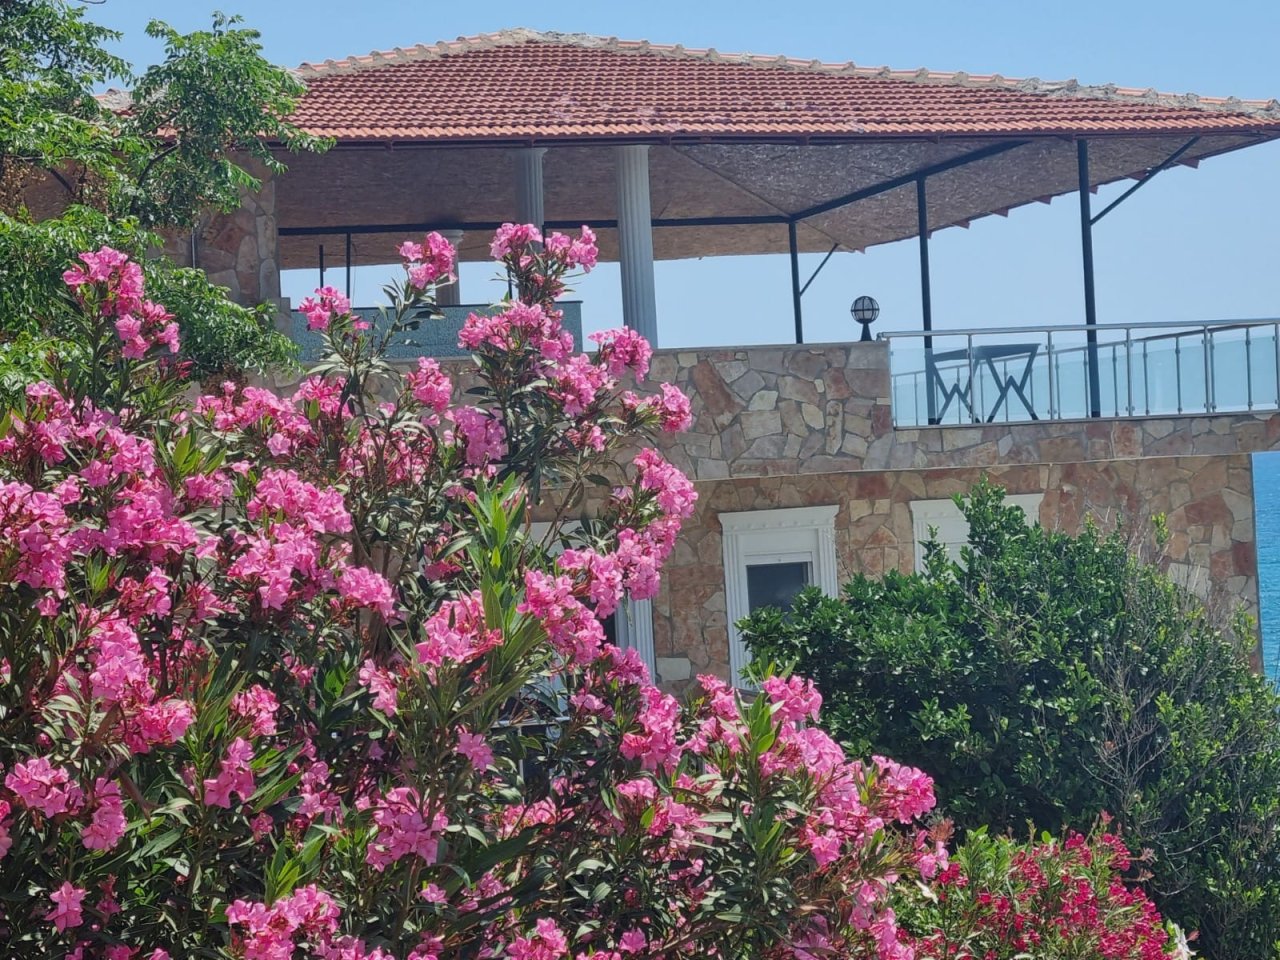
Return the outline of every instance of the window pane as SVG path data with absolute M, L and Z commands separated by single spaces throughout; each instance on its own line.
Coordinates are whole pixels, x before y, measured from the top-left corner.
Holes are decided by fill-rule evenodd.
M 786 562 L 747 566 L 748 607 L 751 612 L 765 606 L 789 609 L 796 595 L 811 582 L 811 564 L 807 562 Z
M 617 626 L 617 611 L 600 620 L 605 636 L 606 642 L 614 646 L 618 646 Z

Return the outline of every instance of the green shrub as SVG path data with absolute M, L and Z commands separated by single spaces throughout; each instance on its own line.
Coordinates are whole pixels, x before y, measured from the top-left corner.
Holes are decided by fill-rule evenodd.
M 1151 891 L 1164 914 L 1199 933 L 1210 958 L 1249 960 L 1276 954 L 1280 928 L 1280 695 L 1252 670 L 1241 645 L 1254 643 L 1252 628 L 1217 625 L 1203 604 L 1152 566 L 1132 556 L 1124 536 L 1088 527 L 1079 537 L 1027 526 L 1020 510 L 1004 505 L 1002 492 L 983 484 L 962 505 L 970 524 L 970 543 L 953 563 L 933 544 L 924 574 L 854 578 L 839 601 L 810 592 L 799 598 L 791 612 L 761 611 L 743 625 L 755 658 L 793 664 L 820 684 L 829 729 L 855 751 L 885 753 L 935 776 L 941 807 L 964 828 L 989 824 L 998 830 L 1086 828 L 1105 810 L 1116 817 L 1121 833 L 1134 848 L 1151 850 Z
M 115 220 L 87 207 L 70 207 L 61 218 L 35 223 L 0 214 L 0 391 L 8 391 L 10 384 L 32 382 L 28 372 L 41 370 L 38 358 L 50 349 L 62 353 L 77 346 L 67 335 L 72 314 L 61 275 L 79 251 L 111 246 L 140 258 L 156 238 L 132 221 Z M 202 271 L 178 267 L 162 257 L 143 261 L 148 293 L 178 317 L 182 335 L 182 358 L 191 364 L 191 377 L 200 380 L 244 371 L 259 372 L 293 361 L 297 347 L 274 327 L 274 306 L 245 307 L 228 299 L 225 289 L 212 285 Z

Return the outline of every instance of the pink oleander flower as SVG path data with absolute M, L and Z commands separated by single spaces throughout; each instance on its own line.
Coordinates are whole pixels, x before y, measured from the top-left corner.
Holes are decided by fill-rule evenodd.
M 762 689 L 776 706 L 775 717 L 783 723 L 795 723 L 806 719 L 817 721 L 823 698 L 812 681 L 796 676 L 784 680 L 778 677 L 771 677 L 762 682 Z
M 523 253 L 530 244 L 541 243 L 543 238 L 537 227 L 532 224 L 519 225 L 505 222 L 496 232 L 489 249 L 493 260 L 501 260 L 515 253 Z
M 615 387 L 616 383 L 603 366 L 592 362 L 585 354 L 577 354 L 560 363 L 549 375 L 552 396 L 561 402 L 564 414 L 572 418 L 584 416 Z
M 419 357 L 416 369 L 404 373 L 404 383 L 415 400 L 436 414 L 442 414 L 448 408 L 452 394 L 453 386 L 451 379 L 440 370 L 439 363 L 433 358 Z
M 242 690 L 233 697 L 231 703 L 231 711 L 233 715 L 248 722 L 251 736 L 263 736 L 274 735 L 277 731 L 276 716 L 279 706 L 276 696 L 271 691 L 260 685 L 254 684 Z
M 466 663 L 502 643 L 503 637 L 501 630 L 489 629 L 486 624 L 483 602 L 478 590 L 452 601 L 445 601 L 422 627 L 426 639 L 415 646 L 421 663 L 430 667 Z
M 628 759 L 640 759 L 644 769 L 651 771 L 668 771 L 673 770 L 684 749 L 677 738 L 680 707 L 675 698 L 661 692 L 656 687 L 648 686 L 642 692 L 646 705 L 637 718 L 643 732 L 630 732 L 623 736 L 620 752 Z
M 347 567 L 339 574 L 337 587 L 339 592 L 344 599 L 357 606 L 366 607 L 377 611 L 388 621 L 397 619 L 397 610 L 394 591 L 390 583 L 378 573 L 362 567 Z
M 304 299 L 299 305 L 299 311 L 307 318 L 309 330 L 326 330 L 334 317 L 348 316 L 351 312 L 350 303 L 347 297 L 330 285 L 316 289 L 313 296 Z
M 50 899 L 55 905 L 54 909 L 47 914 L 45 920 L 52 921 L 59 932 L 77 928 L 83 923 L 82 903 L 87 891 L 83 888 L 75 887 L 68 881 L 64 881 L 60 887 L 50 894 Z
M 604 631 L 597 616 L 574 596 L 574 581 L 567 575 L 554 576 L 531 568 L 525 572 L 525 598 L 517 607 L 518 612 L 531 615 L 541 621 L 551 643 L 562 657 L 570 663 L 588 663 L 596 658 L 605 639 Z
M 438 232 L 427 233 L 422 244 L 409 241 L 403 242 L 398 249 L 411 286 L 422 291 L 434 283 L 453 279 L 456 257 L 456 252 L 451 244 Z
M 407 856 L 415 856 L 430 864 L 437 860 L 439 839 L 449 822 L 443 813 L 436 813 L 431 822 L 427 821 L 418 792 L 411 787 L 399 787 L 388 791 L 374 802 L 372 820 L 378 828 L 377 835 L 367 848 L 366 860 L 375 870 L 382 872 L 391 864 Z
M 217 777 L 203 780 L 205 805 L 230 809 L 232 793 L 238 794 L 242 802 L 246 802 L 255 790 L 254 776 L 250 765 L 253 758 L 252 746 L 244 738 L 237 738 L 228 746 L 226 755 L 220 764 L 220 769 Z
M 619 940 L 618 947 L 621 952 L 627 954 L 643 953 L 648 945 L 648 940 L 643 932 L 635 928 L 624 933 Z
M 358 673 L 358 680 L 374 695 L 373 708 L 390 717 L 397 714 L 398 690 L 395 678 L 389 671 L 376 665 L 373 660 L 365 660 Z
M 11 805 L 8 801 L 0 800 L 0 860 L 2 860 L 8 852 L 13 842 L 10 830 L 12 823 L 10 816 L 12 809 Z
M 470 406 L 457 408 L 454 412 L 454 419 L 465 442 L 465 454 L 468 465 L 475 467 L 484 466 L 493 461 L 501 460 L 507 454 L 507 448 L 504 428 L 501 422 L 488 412 L 479 408 Z
M 630 371 L 638 382 L 647 376 L 653 349 L 644 337 L 631 328 L 618 328 L 591 333 L 587 338 L 599 346 L 596 355 L 597 362 L 602 363 L 612 376 L 619 377 Z
M 119 786 L 114 782 L 98 777 L 94 789 L 95 804 L 91 823 L 81 830 L 82 844 L 89 850 L 109 850 L 115 847 L 125 833 L 127 822 L 123 809 L 123 803 Z
M 84 797 L 79 787 L 70 781 L 70 776 L 65 769 L 53 767 L 45 757 L 37 757 L 27 761 L 14 764 L 12 771 L 5 777 L 5 784 L 27 808 L 38 811 L 47 817 L 77 812 Z
M 507 948 L 507 956 L 512 960 L 555 960 L 568 954 L 568 942 L 566 937 L 553 920 L 545 917 L 536 921 L 534 934 L 529 937 L 519 937 Z
M 348 533 L 351 529 L 351 518 L 345 506 L 341 493 L 335 489 L 322 490 L 302 479 L 292 470 L 268 468 L 263 471 L 246 509 L 249 518 L 255 520 L 271 514 L 278 514 L 282 519 L 301 524 L 318 533 Z
M 145 753 L 154 745 L 172 745 L 182 738 L 188 728 L 194 721 L 194 709 L 189 701 L 179 698 L 167 698 L 142 708 L 130 729 L 126 730 L 125 739 L 127 744 L 135 753 Z
M 492 750 L 487 744 L 486 738 L 481 734 L 477 734 L 461 729 L 458 734 L 457 752 L 466 758 L 477 771 L 484 772 L 494 763 L 494 755 Z
M 557 565 L 562 571 L 583 575 L 586 598 L 594 605 L 595 614 L 605 618 L 616 611 L 624 591 L 624 567 L 615 554 L 600 554 L 591 550 L 567 549 L 557 559 Z
M 659 507 L 665 514 L 683 519 L 692 515 L 697 496 L 692 484 L 684 474 L 666 461 L 654 450 L 646 448 L 632 461 L 639 471 L 640 487 L 655 494 Z
M 110 704 L 136 699 L 145 702 L 151 698 L 151 675 L 136 634 L 121 617 L 109 617 L 98 626 L 92 635 L 97 648 L 93 656 L 94 670 L 89 676 L 92 695 Z
M 317 944 L 327 944 L 337 929 L 340 912 L 332 897 L 313 884 L 294 891 L 291 895 L 279 898 L 269 907 L 262 903 L 237 900 L 228 906 L 226 912 L 228 925 L 237 929 L 236 937 L 246 960 L 290 960 L 295 954 L 295 937 L 305 936 Z M 332 957 L 343 955 L 329 953 L 327 947 L 319 956 Z

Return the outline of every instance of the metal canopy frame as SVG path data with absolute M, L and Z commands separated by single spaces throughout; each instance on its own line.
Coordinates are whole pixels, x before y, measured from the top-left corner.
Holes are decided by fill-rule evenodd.
M 927 178 L 1002 154 L 1027 144 L 1029 140 L 1013 140 L 989 145 L 909 173 L 897 176 L 797 212 L 788 218 L 789 246 L 792 269 L 794 321 L 797 345 L 803 343 L 802 295 L 839 245 L 833 247 L 803 288 L 799 284 L 797 225 L 804 220 L 848 206 L 860 201 L 915 183 L 917 187 L 917 202 L 920 213 L 921 258 L 925 311 L 925 329 L 931 329 L 931 315 L 929 311 L 928 288 L 927 216 L 924 212 L 924 184 Z
M 922 321 L 926 366 L 932 351 L 932 310 L 929 252 L 930 226 L 927 207 L 927 179 L 1032 144 L 1031 139 L 1017 139 L 990 144 L 964 154 L 871 185 L 790 214 L 672 218 L 654 218 L 651 222 L 654 228 L 710 226 L 786 225 L 788 236 L 795 342 L 804 343 L 802 297 L 841 245 L 835 242 L 805 283 L 800 282 L 798 227 L 803 221 L 915 183 L 920 269 Z M 1091 212 L 1088 139 L 1076 139 L 1085 314 L 1088 348 L 1088 384 L 1091 416 L 1099 417 L 1101 408 L 1097 342 L 1097 319 L 1093 260 L 1092 227 L 1160 173 L 1172 167 L 1201 140 L 1199 135 L 1190 138 L 1159 164 L 1147 170 L 1139 180 L 1094 216 Z M 459 221 L 448 222 L 279 227 L 279 236 L 344 237 L 346 293 L 350 296 L 352 279 L 352 237 L 360 235 L 411 233 L 431 230 L 492 231 L 503 225 L 498 221 Z M 581 224 L 578 220 L 545 220 L 545 229 L 573 229 Z M 937 424 L 935 398 L 930 391 L 927 399 L 929 424 Z M 320 244 L 317 253 L 322 286 L 326 267 L 324 246 Z M 616 230 L 618 220 L 593 220 L 594 227 Z

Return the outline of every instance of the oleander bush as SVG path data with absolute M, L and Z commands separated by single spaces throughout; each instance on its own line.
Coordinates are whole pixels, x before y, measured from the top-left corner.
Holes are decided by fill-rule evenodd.
M 239 19 L 215 16 L 211 28 L 182 35 L 156 20 L 146 32 L 164 43 L 165 57 L 137 75 L 107 49 L 120 35 L 87 20 L 85 6 L 58 0 L 7 0 L 0 8 L 0 400 L 12 400 L 11 384 L 25 382 L 30 367 L 44 357 L 74 355 L 83 346 L 68 334 L 76 319 L 60 279 L 67 262 L 80 252 L 107 246 L 128 253 L 144 271 L 149 295 L 176 315 L 186 373 L 196 380 L 267 369 L 290 361 L 297 354 L 291 342 L 274 328 L 275 304 L 251 308 L 233 303 L 198 270 L 180 268 L 156 253 L 165 238 L 199 229 L 209 211 L 231 212 L 240 206 L 242 192 L 261 186 L 250 169 L 283 170 L 269 143 L 290 150 L 323 150 L 328 144 L 297 129 L 288 119 L 303 88 L 297 77 L 263 59 L 257 33 L 239 25 Z M 124 97 L 100 98 L 93 92 L 108 82 L 126 86 Z M 39 197 L 34 214 L 26 204 Z
M 438 234 L 401 246 L 406 272 L 377 323 L 354 317 L 344 297 L 326 287 L 302 305 L 310 327 L 324 331 L 329 356 L 286 395 L 232 382 L 192 403 L 179 369 L 179 321 L 150 297 L 139 265 L 110 247 L 82 253 L 65 271 L 78 353 L 57 359 L 0 418 L 0 933 L 5 957 L 152 960 L 199 958 L 370 960 L 723 957 L 727 960 L 830 956 L 910 959 L 889 901 L 896 887 L 934 876 L 947 860 L 940 838 L 920 822 L 934 804 L 929 777 L 881 757 L 853 761 L 814 723 L 822 698 L 800 677 L 766 677 L 761 695 L 747 700 L 711 676 L 687 705 L 656 689 L 636 653 L 606 644 L 602 619 L 655 592 L 661 567 L 696 499 L 692 484 L 646 442 L 655 432 L 689 425 L 689 401 L 673 386 L 643 387 L 651 349 L 628 329 L 597 334 L 594 354 L 576 354 L 554 303 L 570 270 L 591 268 L 597 255 L 589 230 L 576 239 L 507 224 L 492 244 L 516 294 L 494 316 L 470 316 L 460 336 L 473 361 L 451 374 L 429 358 L 398 371 L 383 360 L 387 344 L 432 316 L 434 288 L 451 279 L 453 250 Z M 533 518 L 551 520 L 550 533 L 534 537 Z
M 815 681 L 825 698 L 825 727 L 853 753 L 882 752 L 931 772 L 942 811 L 964 829 L 989 825 L 994 831 L 1088 829 L 1100 814 L 1109 812 L 1127 843 L 1150 852 L 1148 889 L 1161 910 L 1185 928 L 1199 931 L 1200 949 L 1216 960 L 1277 956 L 1280 928 L 1280 696 L 1249 664 L 1255 635 L 1249 623 L 1220 624 L 1196 598 L 1132 552 L 1124 532 L 1088 527 L 1077 537 L 1027 524 L 1020 510 L 1004 505 L 1002 492 L 984 483 L 961 503 L 970 525 L 969 544 L 953 562 L 934 544 L 922 574 L 854 577 L 838 600 L 808 592 L 789 613 L 759 612 L 746 625 L 748 643 L 757 659 L 791 664 Z
M 1125 843 L 1102 824 L 1088 835 L 1070 831 L 1061 841 L 1047 834 L 1024 844 L 980 829 L 970 833 L 932 887 L 908 894 L 898 905 L 898 918 L 904 932 L 908 932 L 918 960 L 1026 960 L 1077 960 L 1084 957 L 1112 960 L 1155 960 L 1171 956 L 1186 958 L 1192 955 L 1181 931 L 1166 924 L 1145 892 L 1123 881 L 1134 865 Z

